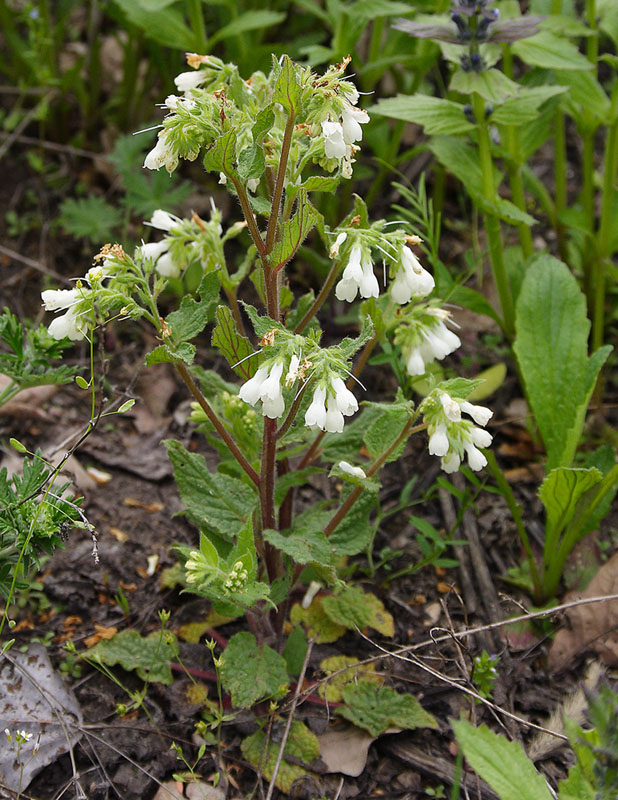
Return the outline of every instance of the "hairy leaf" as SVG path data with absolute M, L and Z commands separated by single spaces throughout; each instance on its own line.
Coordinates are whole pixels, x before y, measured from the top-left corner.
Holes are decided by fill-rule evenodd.
M 295 116 L 300 111 L 301 101 L 301 93 L 297 78 L 295 66 L 288 56 L 284 55 L 279 75 L 276 81 L 273 93 L 273 103 L 280 103 L 288 114 L 293 113 Z
M 390 728 L 414 729 L 420 727 L 438 728 L 438 724 L 432 715 L 425 711 L 416 698 L 409 694 L 400 694 L 391 688 L 378 686 L 370 681 L 364 680 L 345 687 L 342 692 L 345 704 L 334 711 L 357 726 L 366 730 L 373 736 L 378 737 Z
M 221 679 L 223 687 L 231 694 L 233 706 L 249 708 L 265 698 L 278 698 L 284 695 L 288 686 L 288 677 L 285 659 L 269 646 L 258 647 L 255 636 L 248 632 L 240 632 L 231 637 L 222 655 Z
M 181 497 L 187 508 L 187 515 L 195 524 L 214 530 L 227 541 L 233 541 L 234 537 L 246 524 L 257 504 L 257 496 L 251 487 L 239 480 L 223 473 L 210 473 L 202 455 L 187 452 L 180 442 L 173 440 L 164 441 L 174 469 L 174 475 Z
M 205 169 L 211 171 L 222 172 L 227 175 L 234 174 L 234 164 L 236 152 L 236 129 L 231 128 L 215 140 L 204 152 L 203 163 Z
M 347 631 L 344 627 L 332 621 L 326 614 L 322 606 L 322 598 L 318 596 L 313 599 L 310 606 L 306 609 L 297 603 L 293 605 L 290 614 L 290 621 L 294 624 L 302 624 L 306 631 L 308 637 L 314 639 L 317 644 L 331 643 L 338 640 Z
M 516 307 L 516 340 L 514 346 L 531 408 L 536 418 L 548 455 L 548 471 L 560 466 L 570 466 L 580 439 L 587 408 L 598 374 L 610 351 L 610 346 L 602 347 L 589 358 L 587 354 L 587 343 L 590 324 L 586 314 L 586 300 L 575 278 L 565 264 L 548 255 L 542 255 L 534 259 L 525 276 Z
M 476 728 L 464 720 L 458 720 L 451 723 L 466 759 L 473 768 L 496 792 L 502 800 L 551 800 L 552 796 L 543 777 L 537 772 L 532 761 L 526 756 L 520 742 L 508 741 L 505 737 L 495 734 L 485 726 Z
M 301 190 L 298 195 L 297 206 L 297 211 L 291 219 L 282 223 L 281 237 L 274 247 L 270 259 L 273 268 L 281 268 L 291 260 L 304 240 L 316 223 L 319 214 L 307 198 L 305 190 Z
M 142 680 L 170 685 L 174 682 L 169 662 L 175 658 L 175 649 L 170 642 L 169 636 L 174 640 L 173 634 L 160 631 L 155 631 L 143 638 L 136 630 L 128 629 L 118 633 L 109 640 L 102 640 L 82 654 L 88 660 L 103 663 L 109 666 L 119 665 L 127 671 L 136 670 L 138 675 Z
M 392 617 L 385 609 L 381 601 L 372 594 L 367 594 L 357 587 L 347 587 L 338 595 L 332 595 L 323 598 L 322 605 L 325 612 L 332 621 L 350 629 L 371 627 L 388 636 L 392 636 L 394 632 L 394 622 Z
M 316 736 L 300 721 L 294 720 L 291 725 L 290 732 L 275 781 L 276 787 L 288 797 L 295 781 L 311 774 L 299 762 L 309 764 L 319 756 L 319 744 Z M 280 741 L 269 741 L 265 751 L 265 731 L 258 730 L 243 741 L 241 745 L 242 753 L 248 761 L 256 766 L 260 766 L 261 772 L 268 781 L 272 779 L 280 748 Z
M 218 306 L 215 316 L 216 324 L 212 334 L 212 345 L 218 349 L 239 376 L 246 380 L 250 379 L 257 370 L 260 357 L 246 358 L 255 352 L 248 338 L 239 333 L 231 311 L 228 306 Z

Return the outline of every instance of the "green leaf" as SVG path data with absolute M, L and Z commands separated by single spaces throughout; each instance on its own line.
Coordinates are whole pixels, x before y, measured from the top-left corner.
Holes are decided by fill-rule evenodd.
M 288 56 L 284 54 L 281 69 L 276 81 L 272 96 L 273 103 L 280 103 L 288 114 L 298 115 L 301 105 L 301 92 L 297 77 L 295 66 Z
M 116 229 L 122 224 L 123 216 L 122 209 L 111 205 L 97 195 L 91 194 L 84 198 L 76 199 L 68 198 L 61 204 L 59 221 L 65 232 L 73 236 L 81 238 L 88 238 L 91 242 L 99 244 L 104 241 L 114 240 Z
M 169 338 L 173 345 L 177 346 L 197 336 L 204 328 L 208 321 L 209 303 L 199 302 L 189 296 L 185 296 L 177 310 L 170 313 L 165 319 L 165 323 L 169 333 Z
M 537 119 L 539 107 L 551 98 L 565 92 L 567 88 L 560 86 L 540 86 L 532 88 L 519 87 L 519 92 L 517 96 L 508 99 L 494 111 L 490 118 L 492 123 L 517 126 L 529 123 Z
M 513 42 L 511 46 L 513 53 L 528 65 L 542 67 L 548 69 L 579 70 L 592 70 L 592 65 L 585 56 L 581 54 L 574 44 L 547 31 L 541 31 L 531 37 Z
M 338 556 L 348 556 L 355 555 L 365 549 L 373 539 L 375 526 L 370 522 L 369 517 L 377 502 L 376 496 L 366 492 L 357 500 L 341 522 L 335 529 L 329 538 L 330 543 Z
M 304 763 L 308 764 L 319 757 L 319 743 L 316 736 L 300 721 L 294 720 L 291 725 L 290 732 L 279 767 L 275 781 L 275 785 L 286 796 L 290 796 L 290 792 L 295 781 L 306 778 L 312 774 L 299 764 Z M 260 768 L 262 774 L 268 781 L 272 779 L 280 748 L 280 742 L 271 740 L 266 744 L 265 740 L 266 736 L 264 731 L 258 730 L 243 741 L 241 747 L 244 757 L 255 766 Z
M 119 6 L 126 15 L 129 21 L 144 31 L 146 37 L 165 46 L 184 51 L 195 51 L 197 47 L 196 39 L 192 31 L 184 24 L 182 14 L 176 9 L 159 7 L 159 9 L 151 8 L 152 4 L 146 0 L 114 0 L 115 4 Z
M 275 116 L 273 104 L 270 104 L 258 113 L 253 126 L 252 131 L 253 141 L 255 145 L 262 145 L 264 138 L 273 126 L 275 120 Z
M 357 587 L 350 586 L 343 589 L 340 594 L 327 596 L 322 599 L 322 606 L 329 619 L 337 624 L 350 629 L 372 627 L 384 635 L 391 637 L 394 633 L 394 622 L 392 617 L 385 609 L 381 601 L 374 595 L 365 593 Z
M 391 728 L 413 729 L 420 727 L 438 729 L 438 724 L 432 715 L 425 711 L 416 698 L 409 694 L 401 694 L 388 687 L 381 687 L 370 681 L 360 681 L 356 684 L 347 685 L 342 692 L 345 705 L 336 709 L 335 713 L 347 719 L 355 725 L 368 731 L 372 736 L 377 737 Z
M 385 16 L 409 14 L 411 10 L 410 5 L 406 3 L 398 2 L 394 0 L 359 0 L 344 11 L 355 19 L 370 20 Z
M 306 631 L 308 637 L 314 639 L 317 644 L 323 644 L 335 642 L 344 635 L 346 631 L 344 627 L 334 622 L 327 616 L 322 607 L 322 598 L 319 596 L 314 598 L 309 608 L 303 609 L 299 603 L 294 604 L 290 613 L 290 621 L 294 624 L 302 624 Z
M 310 176 L 299 188 L 303 189 L 307 192 L 314 191 L 332 192 L 336 189 L 340 182 L 340 179 L 336 177 L 322 176 Z
M 507 368 L 505 362 L 499 362 L 477 374 L 477 380 L 481 381 L 480 385 L 468 395 L 468 400 L 475 403 L 488 397 L 495 393 L 503 384 L 507 374 Z
M 248 632 L 241 632 L 232 636 L 222 654 L 221 679 L 224 689 L 231 694 L 233 706 L 249 709 L 259 701 L 268 698 L 280 698 L 286 693 L 288 686 L 288 677 L 285 659 L 273 649 L 266 645 L 258 647 L 255 636 Z
M 184 342 L 179 345 L 174 351 L 167 345 L 160 345 L 146 355 L 145 360 L 147 366 L 163 363 L 175 363 L 182 362 L 190 366 L 193 362 L 196 350 L 192 344 Z
M 529 266 L 522 285 L 516 308 L 516 340 L 514 346 L 531 409 L 535 415 L 548 455 L 547 469 L 551 470 L 559 466 L 570 466 L 581 437 L 587 408 L 598 374 L 610 351 L 610 346 L 602 347 L 589 358 L 587 354 L 587 343 L 590 326 L 586 313 L 586 300 L 574 277 L 564 263 L 548 255 L 539 255 Z
M 609 123 L 611 115 L 611 103 L 606 93 L 593 72 L 565 70 L 555 72 L 555 79 L 559 84 L 569 87 L 569 91 L 564 100 L 564 104 L 569 112 L 577 121 L 582 122 L 584 115 L 590 115 L 598 123 Z
M 99 662 L 109 666 L 119 665 L 127 671 L 135 670 L 142 680 L 170 685 L 174 682 L 169 662 L 176 658 L 175 649 L 170 642 L 168 636 L 175 642 L 175 637 L 169 632 L 156 631 L 143 638 L 136 630 L 128 629 L 117 634 L 109 640 L 102 640 L 81 655 L 89 661 Z
M 477 149 L 456 138 L 441 136 L 432 139 L 428 144 L 429 148 L 438 160 L 464 184 L 468 193 L 478 202 L 478 199 L 483 197 L 483 182 Z M 499 185 L 501 177 L 500 173 L 494 168 L 494 185 Z
M 204 168 L 208 171 L 222 172 L 227 175 L 234 174 L 234 165 L 236 154 L 236 128 L 231 128 L 215 140 L 204 152 L 203 162 Z
M 338 346 L 339 351 L 344 359 L 350 359 L 359 350 L 372 338 L 374 331 L 373 322 L 369 316 L 364 316 L 362 322 L 362 328 L 357 338 L 345 337 Z
M 284 21 L 286 17 L 285 12 L 278 12 L 265 9 L 253 9 L 244 12 L 235 17 L 232 22 L 218 29 L 208 41 L 208 52 L 210 52 L 212 47 L 219 41 L 253 30 L 257 30 L 261 31 L 266 28 L 276 25 Z
M 306 564 L 314 562 L 324 566 L 331 566 L 335 555 L 334 549 L 322 531 L 309 528 L 300 535 L 296 526 L 287 535 L 274 530 L 265 529 L 264 534 L 265 540 L 292 559 L 296 564 Z
M 196 525 L 215 530 L 225 541 L 233 541 L 235 534 L 239 532 L 248 521 L 257 504 L 257 496 L 251 487 L 239 480 L 223 473 L 210 473 L 204 458 L 200 454 L 187 452 L 180 442 L 173 440 L 164 440 L 174 471 L 174 476 L 189 517 Z
M 258 145 L 254 144 L 240 152 L 238 160 L 238 174 L 242 181 L 248 181 L 252 179 L 260 179 L 265 169 L 265 161 L 263 149 Z
M 365 434 L 363 440 L 371 457 L 374 459 L 381 455 L 390 447 L 402 432 L 410 417 L 409 410 L 394 407 L 386 410 L 379 418 L 374 421 Z M 407 443 L 405 438 L 388 458 L 386 463 L 397 460 L 401 455 Z
M 520 88 L 518 84 L 510 79 L 502 72 L 494 68 L 490 68 L 481 72 L 458 70 L 452 78 L 448 90 L 468 94 L 477 93 L 489 103 L 496 104 L 504 102 L 506 98 L 516 96 Z
M 301 190 L 298 195 L 296 212 L 290 220 L 282 223 L 280 239 L 276 243 L 270 256 L 270 261 L 273 268 L 279 269 L 289 262 L 318 220 L 318 213 L 307 197 L 305 191 Z
M 302 485 L 306 485 L 308 479 L 311 475 L 323 473 L 324 471 L 321 467 L 311 466 L 300 469 L 295 469 L 277 478 L 275 485 L 275 503 L 278 507 L 282 503 L 289 490 L 294 487 Z
M 475 125 L 466 118 L 462 105 L 445 99 L 416 94 L 411 96 L 399 95 L 394 98 L 381 99 L 376 105 L 369 109 L 370 113 L 411 122 L 423 126 L 427 135 L 452 135 L 468 132 L 474 129 Z
M 256 337 L 261 339 L 268 333 L 275 329 L 282 330 L 286 330 L 280 323 L 265 315 L 259 315 L 255 307 L 247 303 L 241 301 L 244 308 L 252 323 Z
M 451 723 L 466 759 L 479 776 L 489 784 L 499 796 L 501 800 L 553 800 L 545 780 L 536 770 L 533 764 L 524 752 L 520 742 L 511 741 L 490 731 L 486 726 L 476 728 L 464 720 L 458 720 Z
M 294 627 L 287 640 L 282 654 L 286 662 L 289 674 L 293 676 L 298 676 L 302 669 L 306 654 L 308 645 L 306 635 L 300 626 Z
M 250 379 L 258 368 L 259 357 L 257 354 L 251 358 L 246 357 L 256 352 L 247 337 L 243 336 L 239 333 L 231 311 L 228 306 L 218 306 L 216 313 L 216 324 L 212 334 L 212 345 L 219 350 L 237 374 L 245 380 Z
M 578 503 L 584 494 L 602 480 L 602 474 L 596 468 L 582 469 L 561 467 L 553 470 L 547 475 L 538 491 L 539 496 L 545 507 L 547 516 L 546 523 L 546 536 L 557 548 L 562 531 L 568 526 L 572 519 Z

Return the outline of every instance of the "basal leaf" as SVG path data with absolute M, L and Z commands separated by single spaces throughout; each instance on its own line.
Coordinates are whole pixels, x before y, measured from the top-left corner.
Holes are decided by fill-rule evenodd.
M 259 357 L 246 358 L 255 352 L 249 340 L 239 333 L 231 311 L 228 306 L 218 306 L 215 316 L 216 324 L 212 334 L 212 345 L 219 350 L 240 377 L 246 380 L 252 377 L 258 367 Z
M 508 741 L 505 737 L 495 734 L 485 726 L 476 728 L 464 720 L 458 720 L 451 723 L 466 759 L 472 767 L 494 790 L 502 800 L 553 800 L 545 780 L 536 770 L 533 763 L 525 754 L 520 742 Z
M 348 586 L 339 594 L 324 597 L 322 601 L 323 608 L 328 617 L 334 622 L 347 628 L 353 629 L 358 628 L 372 627 L 387 636 L 392 636 L 394 632 L 394 622 L 392 617 L 385 609 L 381 601 L 374 595 L 366 593 L 357 587 Z
M 233 706 L 249 708 L 265 698 L 280 698 L 286 693 L 288 686 L 288 677 L 285 659 L 273 649 L 266 645 L 258 647 L 255 636 L 248 632 L 241 632 L 232 636 L 222 654 L 221 679 L 223 687 L 231 694 Z
M 187 452 L 180 442 L 173 440 L 164 441 L 174 469 L 174 475 L 182 499 L 187 509 L 187 514 L 196 525 L 215 530 L 225 541 L 233 541 L 234 537 L 246 524 L 257 504 L 257 496 L 251 487 L 239 480 L 223 473 L 213 473 L 209 471 L 203 455 Z
M 314 639 L 317 644 L 331 643 L 338 640 L 347 631 L 344 627 L 332 621 L 326 614 L 322 606 L 322 598 L 318 596 L 313 599 L 310 606 L 305 610 L 299 603 L 294 604 L 290 613 L 290 621 L 294 624 L 302 624 L 306 632 L 308 637 Z
M 370 108 L 371 113 L 414 123 L 423 126 L 427 135 L 452 135 L 469 132 L 476 126 L 466 118 L 462 105 L 445 99 L 419 94 L 409 96 L 399 95 L 394 98 L 381 99 L 374 107 Z
M 175 649 L 166 637 L 174 635 L 156 631 L 143 638 L 136 630 L 128 629 L 116 634 L 112 639 L 100 641 L 83 654 L 88 660 L 100 662 L 109 666 L 119 665 L 127 671 L 136 670 L 138 675 L 142 680 L 170 685 L 174 682 L 169 662 L 175 659 Z
M 310 763 L 319 756 L 319 743 L 315 735 L 300 721 L 294 720 L 291 725 L 290 732 L 279 767 L 275 781 L 275 785 L 285 796 L 289 796 L 295 781 L 306 777 L 312 774 L 300 764 Z M 256 766 L 260 766 L 261 772 L 268 781 L 272 779 L 280 748 L 280 742 L 271 740 L 266 744 L 265 739 L 266 735 L 264 731 L 258 730 L 243 741 L 241 745 L 242 753 L 249 762 Z
M 361 665 L 356 658 L 343 655 L 335 655 L 321 661 L 320 668 L 325 675 L 329 676 L 336 672 L 333 677 L 319 686 L 318 694 L 329 702 L 339 702 L 343 700 L 342 691 L 345 686 L 351 683 L 356 683 L 360 680 L 371 682 L 381 686 L 384 681 L 384 675 L 375 672 L 375 664 L 369 663 Z
M 575 279 L 565 264 L 548 255 L 542 255 L 534 259 L 525 276 L 516 306 L 516 340 L 514 346 L 530 405 L 534 414 L 547 451 L 549 471 L 559 466 L 570 466 L 580 439 L 587 408 L 598 374 L 610 351 L 610 346 L 602 347 L 589 358 L 587 354 L 587 343 L 590 324 L 586 314 L 586 300 Z
M 409 694 L 401 694 L 388 687 L 377 686 L 374 682 L 361 680 L 357 683 L 344 687 L 342 693 L 346 705 L 336 708 L 335 713 L 345 718 L 358 727 L 365 729 L 374 737 L 380 736 L 390 728 L 414 729 L 420 727 L 438 728 L 438 724 L 432 715 L 425 711 L 415 697 Z
M 575 512 L 578 502 L 582 495 L 602 480 L 602 474 L 596 468 L 586 469 L 580 469 L 561 467 L 551 471 L 546 477 L 539 489 L 538 493 L 545 507 L 547 516 L 546 525 L 546 536 L 557 544 L 560 535 L 570 522 Z
M 197 47 L 196 38 L 191 29 L 184 24 L 182 15 L 178 9 L 172 8 L 161 8 L 157 9 L 149 8 L 147 3 L 136 0 L 114 0 L 115 4 L 121 8 L 131 23 L 142 29 L 148 38 L 165 46 L 184 51 L 194 51 Z

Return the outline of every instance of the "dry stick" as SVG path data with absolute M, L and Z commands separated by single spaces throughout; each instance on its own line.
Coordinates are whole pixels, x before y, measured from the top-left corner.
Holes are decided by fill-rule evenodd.
M 0 253 L 23 264 L 44 274 L 52 276 L 66 285 L 74 285 L 71 281 L 64 276 L 47 267 L 39 262 L 22 255 L 19 253 L 7 247 L 0 245 Z
M 270 800 L 275 787 L 275 783 L 291 728 L 295 709 L 299 699 L 307 667 L 313 646 L 314 640 L 310 639 L 308 645 L 300 675 L 297 684 L 296 690 L 294 695 L 277 757 L 268 791 L 265 800 Z
M 257 472 L 253 468 L 240 450 L 238 446 L 222 424 L 193 379 L 185 364 L 177 363 L 176 368 L 190 392 L 191 392 L 212 423 L 219 434 L 241 466 L 252 481 L 259 487 L 260 483 L 260 478 Z
M 474 698 L 491 709 L 519 723 L 552 735 L 565 741 L 568 741 L 568 737 L 564 735 L 548 729 L 524 719 L 504 709 L 485 698 L 477 692 L 429 666 L 416 657 L 408 657 L 389 651 L 363 634 L 360 630 L 357 629 L 359 634 L 367 641 L 385 654 L 413 664 L 438 679 Z
M 409 653 L 456 638 L 463 638 L 519 622 L 546 617 L 568 609 L 582 605 L 613 600 L 618 600 L 618 594 L 598 596 L 590 598 L 583 598 L 556 606 L 545 610 L 525 614 L 496 622 L 457 632 L 449 632 L 445 635 L 437 637 L 432 635 L 434 631 L 440 631 L 445 629 L 438 627 L 430 629 L 430 638 L 416 644 L 404 646 L 394 651 L 383 651 L 383 654 L 369 657 L 353 665 L 355 668 L 390 657 L 397 657 L 405 653 Z M 334 677 L 347 671 L 351 667 L 344 667 L 335 671 L 328 676 L 315 682 L 302 693 L 305 695 L 313 693 L 320 685 L 329 681 Z
M 23 135 L 15 136 L 4 132 L 0 132 L 0 138 L 5 140 L 10 137 L 17 143 L 37 146 L 52 151 L 65 153 L 75 156 L 104 161 L 106 160 L 106 156 L 101 153 L 98 153 L 54 142 Z
M 463 545 L 453 545 L 453 549 L 456 557 L 459 563 L 459 574 L 464 596 L 466 611 L 472 613 L 476 611 L 477 607 L 477 598 L 470 575 L 468 567 L 469 563 L 468 552 Z M 449 532 L 454 531 L 457 522 L 452 495 L 444 489 L 440 487 L 439 494 L 439 498 L 444 518 Z
M 463 513 L 463 528 L 470 547 L 470 557 L 474 570 L 476 578 L 481 590 L 481 598 L 489 619 L 499 619 L 502 615 L 498 596 L 481 547 L 475 519 L 470 509 Z M 464 477 L 459 473 L 454 478 L 454 483 L 457 489 L 464 491 Z M 490 649 L 497 643 L 493 642 L 489 645 Z

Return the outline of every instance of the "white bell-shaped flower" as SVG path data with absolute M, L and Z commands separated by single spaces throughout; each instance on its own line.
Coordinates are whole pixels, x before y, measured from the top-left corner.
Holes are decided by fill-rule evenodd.
M 391 295 L 394 301 L 400 304 L 408 303 L 413 296 L 422 297 L 429 295 L 435 286 L 435 282 L 430 273 L 425 270 L 409 247 L 403 246 L 400 253 L 400 265 L 391 288 Z
M 155 146 L 146 156 L 143 166 L 148 169 L 153 170 L 159 170 L 163 165 L 169 173 L 173 172 L 178 163 L 178 156 L 171 144 L 168 140 L 166 131 L 161 131 L 158 136 L 157 142 Z
M 362 130 L 361 125 L 369 122 L 369 114 L 365 111 L 358 108 L 352 105 L 347 105 L 342 112 L 342 121 L 343 137 L 346 144 L 351 144 L 362 139 Z
M 324 430 L 326 422 L 326 407 L 325 403 L 326 397 L 326 389 L 321 386 L 317 386 L 314 391 L 312 401 L 305 414 L 305 425 L 309 427 Z
M 328 393 L 326 404 L 326 410 L 325 431 L 333 433 L 339 433 L 343 432 L 344 424 L 344 417 L 339 408 L 335 394 Z
M 79 289 L 62 290 L 64 289 L 56 290 L 50 289 L 42 292 L 41 297 L 43 301 L 43 306 L 46 311 L 55 311 L 68 308 L 76 303 L 83 296 L 83 292 Z
M 324 150 L 326 157 L 341 160 L 346 156 L 347 148 L 344 138 L 343 127 L 341 123 L 327 120 L 321 123 L 322 133 L 324 140 Z
M 151 226 L 164 231 L 171 231 L 173 228 L 178 226 L 182 221 L 181 219 L 161 209 L 156 209 L 153 214 L 150 221 Z
M 282 393 L 281 380 L 283 369 L 283 362 L 278 362 L 273 365 L 260 367 L 252 378 L 247 381 L 239 390 L 240 399 L 252 406 L 261 400 L 263 415 L 273 419 L 283 416 L 285 405 Z
M 207 76 L 206 71 L 194 70 L 181 73 L 173 79 L 178 91 L 183 93 L 199 87 L 205 80 Z
M 446 426 L 442 425 L 438 425 L 430 437 L 428 446 L 429 454 L 442 457 L 446 455 L 449 449 L 450 445 L 447 434 Z
M 358 403 L 353 393 L 346 387 L 344 382 L 341 377 L 335 377 L 331 379 L 331 388 L 334 393 L 337 406 L 340 412 L 345 416 L 350 416 L 358 411 Z
M 73 341 L 78 341 L 84 339 L 88 330 L 88 326 L 85 320 L 81 316 L 77 314 L 73 308 L 69 308 L 65 313 L 55 318 L 48 327 L 48 333 L 55 339 L 60 340 L 67 337 Z

